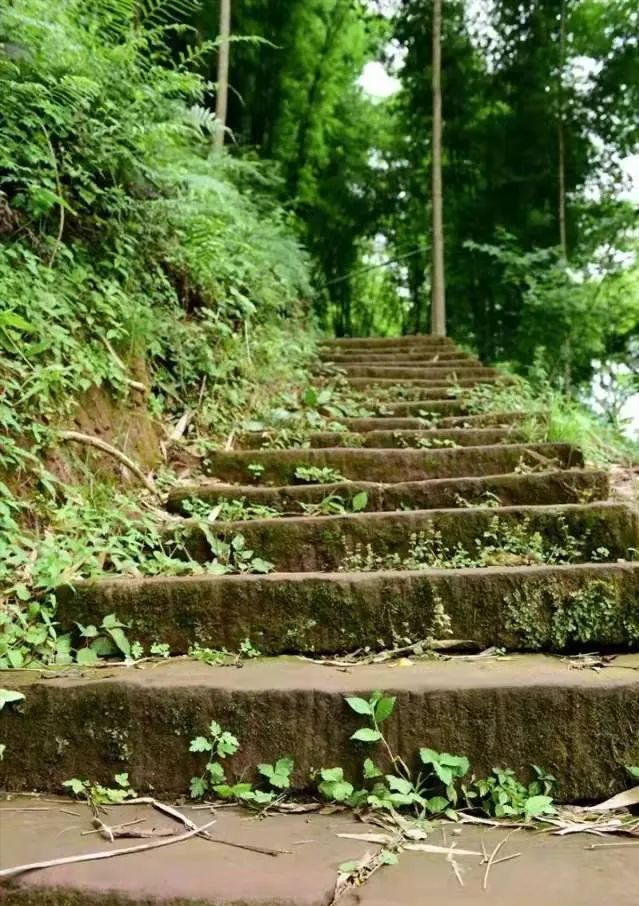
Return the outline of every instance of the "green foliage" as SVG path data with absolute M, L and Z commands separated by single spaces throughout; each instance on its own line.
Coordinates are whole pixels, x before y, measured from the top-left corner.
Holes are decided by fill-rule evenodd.
M 520 782 L 511 769 L 495 768 L 489 778 L 476 780 L 462 790 L 469 805 L 478 806 L 490 816 L 498 818 L 511 817 L 535 818 L 545 814 L 552 814 L 554 810 L 551 792 L 556 779 L 537 765 L 532 765 L 537 779 L 526 785 Z
M 573 563 L 589 559 L 601 560 L 610 555 L 606 549 L 592 551 L 587 532 L 578 538 L 571 534 L 565 516 L 558 515 L 555 521 L 555 540 L 532 528 L 531 517 L 527 516 L 516 522 L 494 514 L 490 520 L 487 528 L 469 545 L 459 542 L 452 546 L 446 542 L 441 531 L 431 526 L 424 530 L 410 534 L 407 554 L 403 556 L 396 552 L 376 553 L 372 543 L 365 545 L 357 544 L 345 557 L 340 566 L 344 571 L 367 571 L 385 569 L 423 570 L 432 568 L 455 569 L 475 567 Z
M 76 662 L 82 666 L 94 666 L 100 658 L 116 654 L 127 658 L 131 658 L 131 646 L 123 629 L 129 628 L 125 624 L 120 622 L 113 613 L 105 616 L 99 626 L 91 625 L 85 626 L 76 622 L 80 637 L 86 641 L 85 646 L 78 649 L 76 655 Z
M 302 483 L 313 484 L 330 484 L 343 482 L 347 479 L 337 470 L 329 467 L 309 466 L 298 466 L 295 470 L 295 478 Z
M 136 791 L 130 787 L 128 773 L 114 775 L 115 787 L 105 787 L 100 784 L 94 784 L 89 781 L 75 778 L 65 781 L 62 785 L 66 788 L 77 798 L 87 801 L 91 808 L 96 810 L 101 806 L 112 804 L 120 804 L 137 797 Z
M 206 501 L 195 498 L 183 501 L 182 506 L 185 513 L 194 517 L 199 520 L 204 520 L 208 523 L 234 521 L 245 521 L 257 519 L 264 519 L 280 517 L 281 513 L 273 508 L 265 505 L 247 503 L 246 497 L 235 499 L 224 499 L 212 507 Z
M 190 558 L 179 532 L 165 535 L 163 520 L 138 495 L 115 492 L 91 477 L 89 487 L 70 490 L 43 465 L 61 454 L 56 429 L 95 404 L 87 394 L 102 393 L 123 407 L 133 404 L 132 375 L 148 386 L 148 415 L 141 406 L 139 420 L 171 422 L 190 408 L 198 411 L 188 430 L 197 443 L 199 433 L 224 434 L 242 412 L 248 418 L 274 388 L 285 386 L 310 355 L 312 341 L 302 330 L 296 342 L 289 335 L 303 314 L 299 299 L 308 293 L 307 262 L 294 237 L 292 219 L 272 202 L 277 185 L 267 168 L 213 153 L 210 132 L 212 117 L 204 105 L 210 86 L 195 70 L 213 47 L 192 45 L 194 34 L 175 22 L 196 9 L 192 1 L 68 0 L 53 5 L 44 0 L 13 0 L 0 11 L 0 343 L 0 595 L 0 664 L 66 663 L 73 657 L 69 637 L 59 635 L 55 620 L 55 589 L 60 585 L 108 572 L 133 575 L 182 574 L 207 571 Z M 268 569 L 269 565 L 244 553 L 235 539 L 221 543 L 213 571 Z M 99 646 L 94 637 L 81 651 L 86 661 Z M 71 471 L 86 468 L 70 457 Z
M 24 694 L 18 691 L 0 688 L 0 711 L 8 704 L 14 703 L 18 701 L 23 701 L 25 698 Z
M 330 494 L 317 503 L 300 503 L 300 507 L 306 515 L 316 516 L 325 515 L 345 515 L 349 513 L 356 513 L 364 511 L 368 504 L 368 495 L 366 491 L 356 493 L 351 499 L 346 499 L 337 494 Z
M 510 769 L 494 769 L 489 779 L 480 779 L 470 776 L 470 763 L 467 758 L 423 747 L 419 750 L 419 771 L 415 774 L 400 756 L 393 751 L 381 726 L 394 713 L 396 698 L 376 691 L 369 698 L 349 697 L 346 702 L 353 712 L 367 719 L 367 724 L 354 732 L 351 738 L 358 743 L 381 746 L 386 760 L 392 767 L 392 773 L 383 772 L 369 756 L 365 758 L 362 768 L 364 786 L 358 790 L 347 780 L 341 767 L 325 768 L 319 772 L 318 790 L 324 798 L 354 807 L 366 805 L 373 809 L 397 810 L 408 809 L 419 819 L 440 815 L 456 820 L 456 809 L 463 805 L 495 817 L 517 816 L 529 820 L 554 811 L 550 794 L 555 778 L 533 764 L 536 779 L 527 785 L 522 784 Z
M 213 720 L 210 724 L 208 735 L 195 737 L 191 742 L 189 750 L 193 753 L 203 753 L 207 755 L 207 760 L 202 774 L 191 779 L 190 794 L 192 799 L 201 799 L 209 792 L 224 800 L 234 800 L 255 806 L 267 806 L 290 787 L 290 777 L 294 767 L 294 760 L 289 757 L 280 758 L 274 764 L 262 763 L 257 766 L 257 770 L 266 780 L 269 789 L 261 790 L 246 782 L 227 782 L 226 774 L 221 762 L 239 751 L 239 740 Z
M 519 412 L 525 416 L 521 426 L 531 441 L 565 442 L 570 443 L 582 450 L 586 459 L 591 462 L 603 466 L 615 463 L 639 463 L 639 444 L 624 437 L 619 426 L 597 417 L 582 403 L 570 399 L 555 389 L 543 365 L 539 361 L 532 370 L 529 380 L 511 375 L 508 382 L 478 385 L 465 395 L 465 404 L 472 413 L 509 412 Z

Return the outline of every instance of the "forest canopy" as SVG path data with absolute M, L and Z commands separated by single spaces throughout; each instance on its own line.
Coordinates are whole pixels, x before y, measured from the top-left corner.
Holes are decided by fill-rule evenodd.
M 639 149 L 639 10 L 631 0 L 448 0 L 443 5 L 444 208 L 449 332 L 472 346 L 487 360 L 509 360 L 522 369 L 541 364 L 555 381 L 569 385 L 590 380 L 594 360 L 614 369 L 614 363 L 638 361 L 639 279 L 637 268 L 637 205 L 626 198 L 622 162 Z M 248 0 L 233 6 L 234 34 L 259 36 L 263 43 L 239 42 L 232 47 L 230 128 L 236 144 L 232 153 L 254 153 L 279 164 L 282 200 L 301 219 L 303 240 L 313 256 L 317 286 L 316 311 L 323 325 L 339 334 L 428 330 L 430 281 L 431 1 L 423 0 L 291 0 L 285 4 Z M 369 96 L 359 81 L 365 64 L 380 60 L 398 81 L 399 90 L 386 100 Z M 217 3 L 208 3 L 197 17 L 198 33 L 211 37 L 217 33 Z M 387 268 L 365 270 L 370 264 L 401 258 Z

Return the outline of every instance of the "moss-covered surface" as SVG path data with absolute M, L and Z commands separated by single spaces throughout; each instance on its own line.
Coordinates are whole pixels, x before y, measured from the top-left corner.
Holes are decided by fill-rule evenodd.
M 310 435 L 310 447 L 323 448 L 337 446 L 350 446 L 372 448 L 435 448 L 442 447 L 495 445 L 505 443 L 522 443 L 526 438 L 512 426 L 508 428 L 486 428 L 472 429 L 456 428 L 409 431 L 401 430 L 376 430 L 364 433 L 354 434 L 350 432 L 316 432 Z
M 578 566 L 493 568 L 452 571 L 396 572 L 170 578 L 86 583 L 59 593 L 58 621 L 63 630 L 72 629 L 76 620 L 86 625 L 114 612 L 130 626 L 129 635 L 147 646 L 156 641 L 168 643 L 173 654 L 185 654 L 192 645 L 237 651 L 245 638 L 266 655 L 296 652 L 332 653 L 366 647 L 387 649 L 441 634 L 436 612 L 441 607 L 449 617 L 452 638 L 474 640 L 482 647 L 497 646 L 520 650 L 559 650 L 616 645 L 626 649 L 639 646 L 639 564 L 591 564 Z
M 246 483 L 251 476 L 250 465 L 257 464 L 263 467 L 260 477 L 260 484 L 296 484 L 295 473 L 299 466 L 334 469 L 347 479 L 384 482 L 416 481 L 432 478 L 458 477 L 501 474 L 514 471 L 518 467 L 526 469 L 581 467 L 584 463 L 581 453 L 569 444 L 500 444 L 489 446 L 431 449 L 388 449 L 344 448 L 218 451 L 209 454 L 204 463 L 205 472 L 219 480 Z
M 459 507 L 471 505 L 479 506 L 497 498 L 501 505 L 584 503 L 607 499 L 609 492 L 609 479 L 607 473 L 595 470 L 576 470 L 520 474 L 511 474 L 384 484 L 364 481 L 311 485 L 291 485 L 279 487 L 244 485 L 228 485 L 213 483 L 183 485 L 172 490 L 168 498 L 167 507 L 170 512 L 185 514 L 184 502 L 194 499 L 204 501 L 213 506 L 222 501 L 244 499 L 249 504 L 268 506 L 285 515 L 303 515 L 302 504 L 316 504 L 335 494 L 348 505 L 357 494 L 363 491 L 367 494 L 367 511 L 387 511 L 407 509 L 430 509 Z
M 369 749 L 354 744 L 349 737 L 361 722 L 344 701 L 345 695 L 368 695 L 373 688 L 398 694 L 396 709 L 385 726 L 391 745 L 413 764 L 420 745 L 467 755 L 477 773 L 489 773 L 494 765 L 507 765 L 520 773 L 539 762 L 557 777 L 559 800 L 601 799 L 627 786 L 624 765 L 639 762 L 639 688 L 634 671 L 613 666 L 601 673 L 572 669 L 557 659 L 526 655 L 477 666 L 469 663 L 423 663 L 404 670 L 383 666 L 361 667 L 349 672 L 293 660 L 252 662 L 237 670 L 179 661 L 145 670 L 89 671 L 85 677 L 40 679 L 37 674 L 12 674 L 12 685 L 27 694 L 20 708 L 4 709 L 0 716 L 0 737 L 10 742 L 0 769 L 0 784 L 11 789 L 56 789 L 69 777 L 86 777 L 108 783 L 116 772 L 128 771 L 135 789 L 184 793 L 199 762 L 189 751 L 189 741 L 215 719 L 238 736 L 242 747 L 229 763 L 230 771 L 252 775 L 256 764 L 290 753 L 296 760 L 295 786 L 307 786 L 311 767 L 339 764 L 356 779 Z M 625 666 L 638 663 L 631 655 Z
M 339 366 L 348 377 L 361 377 L 405 379 L 412 379 L 417 378 L 442 383 L 454 377 L 459 382 L 477 383 L 481 378 L 494 378 L 500 376 L 500 372 L 492 368 L 453 365 L 447 364 L 426 365 L 420 364 L 414 365 L 408 362 L 404 365 L 388 365 L 383 363 L 359 364 L 343 364 Z
M 441 429 L 456 428 L 510 427 L 516 425 L 522 421 L 522 412 L 501 412 L 497 413 L 467 414 L 463 415 L 448 415 L 440 413 L 432 413 L 432 418 L 422 419 L 416 413 L 413 418 L 409 415 L 394 417 L 390 416 L 376 417 L 344 418 L 340 419 L 340 424 L 344 425 L 349 431 L 364 432 L 375 430 L 389 431 L 400 430 L 422 430 L 429 427 L 436 427 Z
M 217 531 L 220 537 L 229 538 L 240 531 L 245 538 L 246 544 L 260 556 L 272 562 L 277 570 L 286 572 L 336 570 L 343 566 L 346 557 L 358 548 L 365 549 L 368 544 L 379 558 L 395 553 L 405 558 L 411 549 L 411 535 L 420 532 L 438 532 L 451 552 L 458 544 L 471 556 L 477 553 L 478 543 L 493 526 L 493 520 L 498 517 L 501 531 L 517 531 L 525 518 L 527 535 L 538 533 L 543 537 L 545 551 L 556 545 L 562 555 L 566 546 L 566 531 L 579 543 L 579 552 L 571 559 L 583 562 L 594 558 L 609 561 L 629 557 L 629 549 L 637 549 L 639 542 L 639 513 L 622 504 L 598 503 L 599 504 L 500 508 L 469 508 L 445 510 L 353 514 L 344 516 L 310 517 L 259 520 L 219 524 Z M 191 555 L 202 563 L 210 559 L 208 541 L 194 522 L 185 543 Z

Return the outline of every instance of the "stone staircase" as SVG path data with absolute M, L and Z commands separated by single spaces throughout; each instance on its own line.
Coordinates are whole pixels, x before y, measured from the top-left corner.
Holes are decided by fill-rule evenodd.
M 353 389 L 368 388 L 373 416 L 344 419 L 348 433 L 315 432 L 307 449 L 263 449 L 257 436 L 240 437 L 237 450 L 211 453 L 204 466 L 212 480 L 175 489 L 168 498 L 168 510 L 185 515 L 184 501 L 196 498 L 211 504 L 239 498 L 280 511 L 284 517 L 220 524 L 219 532 L 244 535 L 247 544 L 276 567 L 271 574 L 98 581 L 60 594 L 59 623 L 94 622 L 113 612 L 131 627 L 131 638 L 170 643 L 172 654 L 184 655 L 192 644 L 235 651 L 246 637 L 265 655 L 236 670 L 178 658 L 136 669 L 116 667 L 46 678 L 37 672 L 11 675 L 9 683 L 27 694 L 21 714 L 0 713 L 0 736 L 10 743 L 0 769 L 4 788 L 55 791 L 71 776 L 107 782 L 125 770 L 138 790 L 185 795 L 194 769 L 188 742 L 214 718 L 239 737 L 242 746 L 231 764 L 236 775 L 252 776 L 256 764 L 290 753 L 296 759 L 295 785 L 304 789 L 312 768 L 338 764 L 356 776 L 364 754 L 349 739 L 359 722 L 343 698 L 380 689 L 398 696 L 387 730 L 389 741 L 410 762 L 420 745 L 467 755 L 478 774 L 502 764 L 524 774 L 534 762 L 555 774 L 559 801 L 602 799 L 627 786 L 624 765 L 639 763 L 639 635 L 639 565 L 628 561 L 628 549 L 639 547 L 639 515 L 611 498 L 606 472 L 585 467 L 581 453 L 567 444 L 527 443 L 518 413 L 476 416 L 465 411 L 464 389 L 500 377 L 446 339 L 429 337 L 324 341 L 319 358 L 340 368 Z M 507 650 L 503 656 L 423 659 L 351 667 L 325 666 L 298 658 L 391 647 L 433 636 L 443 606 L 452 638 Z M 494 538 L 496 521 L 505 539 L 525 531 L 534 545 L 557 550 L 573 544 L 571 563 L 527 563 L 503 550 L 503 561 L 482 567 L 470 562 Z M 409 557 L 419 536 L 462 554 L 458 568 L 397 569 Z M 326 516 L 305 514 L 303 509 L 336 494 L 347 502 L 364 490 L 368 496 L 366 510 Z M 329 484 L 296 484 L 294 471 L 301 466 L 334 469 L 341 477 Z M 607 668 L 595 670 L 561 654 L 605 650 L 618 655 Z M 189 543 L 191 555 L 204 562 L 212 555 L 206 535 L 194 529 Z M 398 387 L 400 399 L 377 407 L 374 396 L 378 387 Z M 365 561 L 369 547 L 377 568 L 348 571 L 343 564 Z M 250 479 L 249 465 L 262 467 L 258 481 Z M 438 420 L 425 428 L 424 412 Z

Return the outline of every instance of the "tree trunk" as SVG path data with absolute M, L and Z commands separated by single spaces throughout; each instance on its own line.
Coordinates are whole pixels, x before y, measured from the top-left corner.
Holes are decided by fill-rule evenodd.
M 220 31 L 219 38 L 220 42 L 218 62 L 216 108 L 217 128 L 214 139 L 214 145 L 217 150 L 221 150 L 224 146 L 225 140 L 228 103 L 228 87 L 230 51 L 231 15 L 231 0 L 220 0 Z
M 442 0 L 433 0 L 432 57 L 432 94 L 433 108 L 432 143 L 432 281 L 431 334 L 441 336 L 446 336 L 445 284 L 444 257 L 443 212 L 442 167 L 442 106 L 441 83 L 441 56 Z
M 564 120 L 564 100 L 563 85 L 564 69 L 566 61 L 566 0 L 562 0 L 560 19 L 560 51 L 559 74 L 558 109 L 558 213 L 560 246 L 563 259 L 567 262 L 568 254 L 566 226 L 566 201 L 565 178 L 565 143 Z

